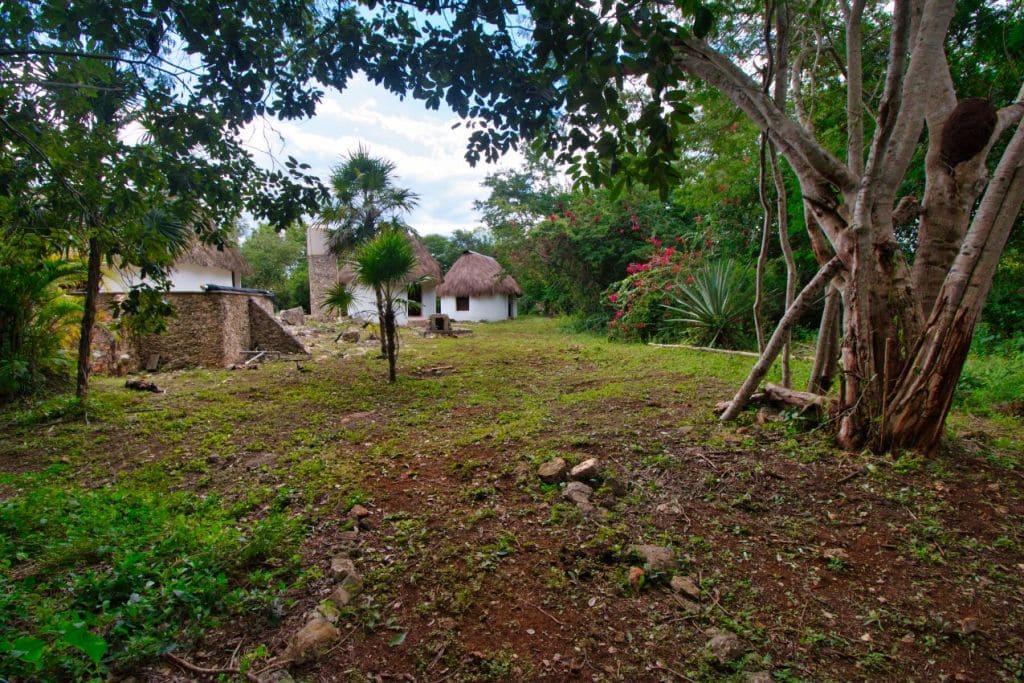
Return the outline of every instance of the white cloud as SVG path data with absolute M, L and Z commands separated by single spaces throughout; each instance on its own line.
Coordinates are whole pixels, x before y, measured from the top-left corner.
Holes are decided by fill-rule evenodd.
M 268 164 L 280 163 L 289 155 L 311 166 L 311 171 L 326 180 L 332 166 L 361 144 L 373 154 L 388 159 L 396 164 L 397 183 L 421 195 L 420 205 L 407 219 L 422 234 L 445 233 L 478 225 L 478 217 L 472 209 L 473 200 L 486 198 L 488 191 L 481 184 L 487 174 L 520 164 L 523 156 L 514 152 L 507 155 L 496 165 L 479 163 L 474 169 L 464 159 L 469 132 L 462 126 L 452 129 L 459 120 L 450 110 L 430 111 L 420 102 L 410 99 L 402 100 L 360 78 L 343 93 L 331 93 L 320 103 L 316 118 L 303 121 L 258 121 L 249 127 L 244 139 L 255 154 Z

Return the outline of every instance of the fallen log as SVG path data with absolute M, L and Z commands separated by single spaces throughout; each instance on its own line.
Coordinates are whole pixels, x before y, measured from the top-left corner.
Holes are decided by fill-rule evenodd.
M 163 393 L 163 390 L 158 387 L 155 383 L 139 379 L 130 379 L 125 382 L 125 388 L 140 391 L 146 391 L 156 393 Z
M 799 408 L 802 412 L 812 408 L 824 411 L 828 408 L 828 399 L 820 395 L 808 392 L 796 390 L 770 383 L 765 386 L 764 393 L 764 400 L 774 403 L 778 403 Z

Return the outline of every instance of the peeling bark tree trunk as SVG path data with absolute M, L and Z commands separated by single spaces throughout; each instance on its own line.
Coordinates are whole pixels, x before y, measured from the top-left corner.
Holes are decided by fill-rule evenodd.
M 716 87 L 755 123 L 788 161 L 799 182 L 807 216 L 812 245 L 821 262 L 832 252 L 842 265 L 831 306 L 841 297 L 843 335 L 838 440 L 844 448 L 932 450 L 938 443 L 976 323 L 1011 228 L 1024 202 L 1024 87 L 1015 102 L 999 110 L 988 143 L 961 156 L 953 169 L 943 163 L 939 152 L 945 136 L 957 135 L 956 126 L 945 126 L 957 102 L 943 46 L 955 8 L 954 0 L 896 0 L 892 3 L 889 52 L 883 89 L 869 146 L 864 144 L 860 21 L 863 1 L 840 2 L 847 33 L 847 160 L 838 159 L 816 140 L 807 110 L 797 106 L 798 120 L 766 93 L 741 66 L 701 40 L 685 37 L 674 42 L 676 66 Z M 926 125 L 929 133 L 925 169 L 926 181 L 913 266 L 906 261 L 893 234 L 897 191 L 908 174 Z M 747 379 L 722 417 L 734 418 L 773 363 L 796 310 L 805 303 L 809 284 L 788 310 Z M 1017 127 L 991 179 L 986 166 L 993 145 L 1009 127 Z M 831 357 L 830 324 L 824 321 L 816 377 L 820 391 L 826 383 L 818 378 Z M 828 244 L 819 244 L 817 228 Z
M 886 449 L 913 448 L 928 450 L 933 448 L 941 438 L 955 388 L 968 352 L 976 323 L 992 284 L 993 275 L 1024 198 L 1024 124 L 1022 123 L 1004 154 L 964 240 L 939 292 L 929 320 L 894 389 L 888 414 L 883 416 L 879 446 Z
M 88 265 L 84 307 L 80 330 L 76 378 L 76 394 L 79 399 L 87 398 L 89 387 L 90 366 L 93 332 L 96 320 L 101 272 L 102 253 L 97 238 L 91 237 L 88 242 Z

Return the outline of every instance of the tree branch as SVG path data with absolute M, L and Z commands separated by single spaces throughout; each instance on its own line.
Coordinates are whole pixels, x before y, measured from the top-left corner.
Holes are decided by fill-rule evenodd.
M 724 422 L 734 419 L 745 406 L 781 350 L 787 335 L 800 316 L 810 304 L 812 300 L 832 279 L 843 267 L 842 261 L 837 257 L 833 257 L 806 285 L 780 320 L 764 351 L 746 379 L 720 418 Z
M 856 0 L 851 8 L 844 5 L 844 17 L 846 28 L 847 98 L 847 163 L 852 173 L 862 175 L 864 168 L 864 125 L 863 84 L 862 21 L 864 6 L 863 0 Z
M 675 59 L 678 65 L 692 75 L 702 79 L 720 90 L 737 106 L 746 113 L 760 129 L 767 132 L 797 173 L 821 178 L 845 192 L 853 192 L 859 181 L 845 165 L 825 149 L 803 128 L 787 116 L 737 65 L 702 41 L 694 39 L 684 39 L 675 44 Z
M 944 116 L 957 104 L 944 51 L 944 42 L 955 8 L 955 3 L 944 0 L 926 0 L 920 17 L 911 15 L 912 46 L 909 65 L 903 78 L 904 90 L 891 137 L 893 141 L 884 164 L 880 185 L 891 193 L 888 198 L 890 205 L 910 164 L 919 141 L 926 114 L 933 120 Z
M 45 164 L 51 171 L 56 179 L 72 196 L 84 213 L 89 213 L 89 209 L 86 204 L 84 199 L 79 191 L 71 185 L 59 170 L 55 167 L 50 158 L 38 145 L 25 134 L 9 122 L 6 117 L 0 115 L 0 122 L 14 135 L 23 141 Z

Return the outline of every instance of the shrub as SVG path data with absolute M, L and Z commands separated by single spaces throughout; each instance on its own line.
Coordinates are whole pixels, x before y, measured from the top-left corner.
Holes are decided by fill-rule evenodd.
M 300 521 L 276 512 L 255 523 L 241 522 L 221 507 L 215 498 L 114 485 L 91 491 L 61 486 L 42 485 L 0 503 L 0 585 L 0 678 L 55 680 L 84 680 L 136 662 L 175 646 L 188 644 L 223 615 L 252 610 L 276 597 L 282 577 L 297 568 L 295 554 L 303 532 Z
M 48 384 L 68 379 L 73 358 L 69 350 L 76 333 L 75 327 L 82 310 L 81 302 L 65 293 L 67 288 L 85 275 L 82 263 L 47 256 L 38 249 L 14 242 L 0 245 L 0 336 L 0 403 L 34 392 Z
M 612 319 L 608 324 L 609 333 L 614 338 L 631 341 L 661 340 L 670 341 L 679 339 L 682 333 L 680 327 L 668 320 L 670 311 L 665 306 L 672 303 L 671 293 L 678 285 L 680 281 L 684 283 L 691 277 L 691 273 L 703 259 L 701 251 L 688 249 L 682 238 L 678 238 L 675 246 L 666 247 L 654 236 L 647 240 L 655 249 L 647 261 L 630 263 L 626 268 L 627 276 L 606 293 L 608 306 L 613 310 Z
M 750 270 L 731 260 L 719 260 L 704 263 L 693 269 L 688 277 L 670 292 L 673 303 L 664 306 L 677 317 L 669 317 L 666 321 L 680 324 L 688 341 L 703 346 L 733 348 L 742 348 L 749 343 L 749 326 L 754 295 Z

